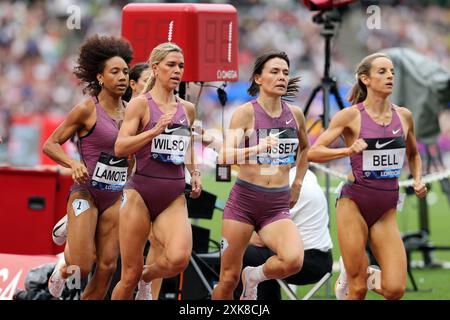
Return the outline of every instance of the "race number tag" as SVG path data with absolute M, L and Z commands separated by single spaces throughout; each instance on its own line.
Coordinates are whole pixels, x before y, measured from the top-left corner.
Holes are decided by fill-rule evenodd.
M 114 192 L 122 190 L 127 180 L 128 162 L 126 157 L 120 158 L 107 154 L 102 152 L 96 165 L 93 175 L 91 184 L 94 187 L 101 190 L 110 191 Z
M 400 176 L 403 165 L 405 154 L 405 140 L 401 137 L 392 137 L 390 138 L 378 138 L 364 139 L 368 146 L 362 153 L 363 163 L 363 176 L 367 179 L 382 179 L 397 178 Z
M 258 154 L 257 159 L 258 164 L 285 165 L 290 165 L 295 164 L 297 152 L 298 147 L 299 143 L 297 132 L 297 130 L 293 128 L 273 128 L 271 129 L 258 129 L 257 132 L 258 139 L 258 143 L 263 139 L 269 136 L 278 138 L 278 144 L 267 152 L 263 152 Z
M 189 146 L 191 133 L 189 128 L 190 127 L 178 124 L 166 128 L 164 132 L 154 138 L 153 139 L 151 145 L 151 155 L 153 159 L 159 161 L 169 163 L 180 164 L 184 163 L 185 159 L 186 152 Z
M 90 208 L 89 202 L 87 200 L 83 199 L 76 199 L 72 202 L 72 206 L 74 213 L 75 216 L 78 216 Z

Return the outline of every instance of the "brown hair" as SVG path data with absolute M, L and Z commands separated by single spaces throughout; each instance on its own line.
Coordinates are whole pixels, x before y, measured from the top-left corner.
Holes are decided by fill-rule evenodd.
M 86 84 L 83 89 L 83 93 L 89 92 L 90 95 L 95 96 L 99 94 L 101 90 L 101 87 L 97 79 L 97 74 L 102 73 L 105 67 L 105 62 L 109 59 L 116 56 L 121 57 L 128 65 L 131 61 L 133 57 L 133 51 L 129 43 L 123 39 L 110 36 L 104 36 L 94 35 L 86 40 L 86 42 L 82 45 L 76 66 L 73 72 L 77 78 Z
M 250 96 L 256 96 L 259 92 L 259 85 L 255 81 L 255 75 L 261 75 L 266 62 L 274 58 L 279 58 L 285 60 L 289 68 L 290 66 L 290 62 L 288 57 L 286 53 L 282 51 L 272 51 L 267 53 L 260 55 L 255 61 L 252 74 L 250 78 L 251 84 L 247 91 Z M 300 77 L 294 77 L 296 78 L 291 78 L 288 82 L 287 90 L 284 97 L 295 97 L 299 90 L 298 85 L 299 80 L 300 82 Z
M 154 64 L 158 64 L 171 52 L 178 52 L 184 54 L 182 50 L 179 46 L 174 43 L 169 42 L 165 42 L 160 44 L 153 49 L 147 62 L 150 67 Z M 151 75 L 144 87 L 142 93 L 146 93 L 150 91 L 153 87 L 155 83 L 156 79 L 153 75 Z
M 363 75 L 370 76 L 370 71 L 372 63 L 375 59 L 383 57 L 391 60 L 390 57 L 383 53 L 374 53 L 364 58 L 358 65 L 355 72 L 355 77 L 357 82 L 352 87 L 350 92 L 347 97 L 347 100 L 354 105 L 359 103 L 365 100 L 367 96 L 367 89 L 364 83 L 362 82 L 361 77 Z

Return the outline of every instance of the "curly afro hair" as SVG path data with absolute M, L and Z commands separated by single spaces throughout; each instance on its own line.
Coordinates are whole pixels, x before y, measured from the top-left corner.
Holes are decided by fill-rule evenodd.
M 94 35 L 86 40 L 80 50 L 80 53 L 77 61 L 77 65 L 74 69 L 74 73 L 77 78 L 85 84 L 83 91 L 84 95 L 87 91 L 90 95 L 95 96 L 99 94 L 101 90 L 101 88 L 96 77 L 98 73 L 102 73 L 104 69 L 106 61 L 111 58 L 117 56 L 121 57 L 128 64 L 133 60 L 133 51 L 130 44 L 125 40 L 120 38 L 109 36 L 104 36 Z

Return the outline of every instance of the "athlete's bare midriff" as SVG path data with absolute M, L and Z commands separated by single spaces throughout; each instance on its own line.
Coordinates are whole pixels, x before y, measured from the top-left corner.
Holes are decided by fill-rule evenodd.
M 269 188 L 274 188 L 283 187 L 289 185 L 289 171 L 292 166 L 284 165 L 267 165 L 247 164 L 243 164 L 239 166 L 240 170 L 238 174 L 238 178 L 245 181 L 262 187 Z

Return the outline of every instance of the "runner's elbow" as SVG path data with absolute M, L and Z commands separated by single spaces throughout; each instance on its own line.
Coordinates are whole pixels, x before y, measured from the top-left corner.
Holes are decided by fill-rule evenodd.
M 128 155 L 128 154 L 125 149 L 123 145 L 124 144 L 118 139 L 115 144 L 114 146 L 114 150 L 116 157 L 124 157 Z

